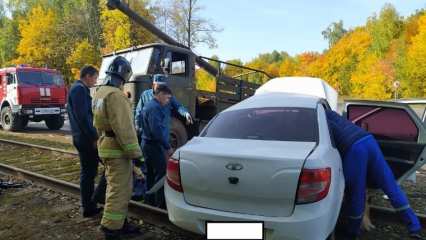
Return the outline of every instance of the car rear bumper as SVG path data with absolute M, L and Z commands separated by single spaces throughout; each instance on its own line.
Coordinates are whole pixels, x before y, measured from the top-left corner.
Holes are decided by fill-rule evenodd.
M 326 239 L 333 230 L 338 216 L 340 207 L 335 206 L 335 200 L 342 201 L 337 199 L 339 190 L 334 193 L 330 192 L 326 198 L 318 203 L 302 205 L 297 205 L 291 217 L 268 217 L 227 212 L 198 207 L 190 205 L 185 202 L 183 194 L 175 191 L 165 184 L 165 190 L 167 206 L 169 214 L 169 220 L 176 225 L 184 229 L 201 234 L 205 234 L 205 221 L 263 221 L 265 229 L 270 238 L 275 240 L 282 239 L 308 239 L 312 240 L 319 239 Z

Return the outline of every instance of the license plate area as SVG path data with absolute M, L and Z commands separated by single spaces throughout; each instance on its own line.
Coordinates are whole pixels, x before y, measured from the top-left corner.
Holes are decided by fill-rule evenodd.
M 36 108 L 34 113 L 36 114 L 34 115 L 47 115 L 56 114 L 60 114 L 60 108 Z

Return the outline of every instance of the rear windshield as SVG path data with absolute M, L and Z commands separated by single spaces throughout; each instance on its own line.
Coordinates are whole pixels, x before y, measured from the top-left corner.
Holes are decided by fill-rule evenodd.
M 56 73 L 42 72 L 19 72 L 17 73 L 18 83 L 22 84 L 31 85 L 55 85 L 60 86 L 64 85 L 63 77 L 60 75 Z
M 251 108 L 220 113 L 201 133 L 201 137 L 227 138 L 236 139 L 266 140 L 277 141 L 318 142 L 318 128 L 316 110 L 307 108 Z

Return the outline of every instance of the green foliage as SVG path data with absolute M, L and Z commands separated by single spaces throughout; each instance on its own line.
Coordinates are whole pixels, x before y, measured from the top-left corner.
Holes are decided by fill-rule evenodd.
M 322 31 L 322 34 L 325 39 L 329 41 L 329 47 L 331 47 L 347 33 L 347 31 L 343 26 L 343 22 L 341 19 L 339 22 L 335 22 L 329 25 L 326 30 Z

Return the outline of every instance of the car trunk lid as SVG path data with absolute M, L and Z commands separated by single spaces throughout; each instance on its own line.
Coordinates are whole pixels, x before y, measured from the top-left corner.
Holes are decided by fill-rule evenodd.
M 181 179 L 184 192 L 185 201 L 189 204 L 196 206 L 225 211 L 273 217 L 290 216 L 294 208 L 299 176 L 305 160 L 316 146 L 316 142 L 296 142 L 274 141 L 243 140 L 233 139 L 210 138 L 195 138 L 179 150 L 180 159 Z

